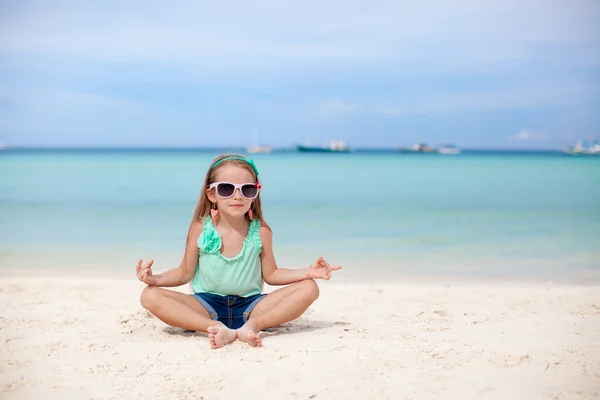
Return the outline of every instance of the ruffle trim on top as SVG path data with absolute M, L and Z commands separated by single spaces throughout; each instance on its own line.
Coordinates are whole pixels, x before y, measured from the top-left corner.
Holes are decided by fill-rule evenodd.
M 248 245 L 256 248 L 260 252 L 262 248 L 262 243 L 260 237 L 260 225 L 261 227 L 260 221 L 256 220 L 251 220 L 248 233 L 246 240 Z
M 222 243 L 220 235 L 216 229 L 215 229 L 211 219 L 212 218 L 208 217 L 203 220 L 203 230 L 198 240 L 198 246 L 202 253 L 219 253 L 222 246 Z
M 203 230 L 198 239 L 198 247 L 202 253 L 211 254 L 220 254 L 220 250 L 222 246 L 222 240 L 219 232 L 215 229 L 211 217 L 206 217 L 203 221 Z M 257 220 L 251 220 L 247 235 L 242 252 L 238 255 L 241 256 L 245 249 L 250 246 L 255 248 L 260 252 L 262 248 L 262 243 L 260 237 L 260 222 Z

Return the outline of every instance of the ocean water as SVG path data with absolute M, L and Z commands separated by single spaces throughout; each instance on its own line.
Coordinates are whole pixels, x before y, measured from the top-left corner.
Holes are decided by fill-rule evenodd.
M 600 157 L 572 157 L 549 153 L 467 153 L 459 155 L 414 155 L 395 153 L 316 154 L 289 152 L 253 155 L 260 172 L 264 213 L 274 232 L 275 254 L 281 267 L 303 267 L 322 254 L 332 263 L 344 265 L 344 275 L 363 278 L 414 275 L 437 275 L 596 279 L 600 276 Z M 185 238 L 206 169 L 218 152 L 210 151 L 153 150 L 51 151 L 4 150 L 0 154 L 0 271 L 70 270 L 75 272 L 132 271 L 138 258 L 155 259 L 157 271 L 177 266 L 183 253 Z

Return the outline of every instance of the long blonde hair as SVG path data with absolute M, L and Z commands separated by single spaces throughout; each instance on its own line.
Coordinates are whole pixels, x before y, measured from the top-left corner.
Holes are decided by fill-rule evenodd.
M 212 205 L 207 194 L 207 189 L 211 183 L 215 181 L 216 174 L 223 166 L 232 165 L 245 169 L 251 173 L 255 182 L 260 184 L 259 179 L 253 167 L 248 162 L 244 161 L 245 158 L 236 154 L 225 154 L 217 157 L 213 160 L 206 174 L 192 218 L 190 229 L 196 221 L 201 221 L 206 217 L 210 216 L 210 212 Z M 252 202 L 250 209 L 252 215 L 252 219 L 256 219 L 263 225 L 271 229 L 264 219 L 261 204 L 260 190 L 258 195 Z M 216 167 L 212 167 L 219 162 L 220 162 Z M 247 213 L 246 218 L 250 219 Z

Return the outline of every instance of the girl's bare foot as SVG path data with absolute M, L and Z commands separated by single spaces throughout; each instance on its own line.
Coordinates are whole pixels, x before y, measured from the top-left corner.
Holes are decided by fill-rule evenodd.
M 231 329 L 222 324 L 220 325 L 214 325 L 207 328 L 210 343 L 212 348 L 220 348 L 224 346 L 229 343 L 233 342 L 237 337 L 237 331 Z
M 262 342 L 259 333 L 257 333 L 250 322 L 246 322 L 242 327 L 236 330 L 238 338 L 242 341 L 246 342 L 254 347 L 262 347 Z

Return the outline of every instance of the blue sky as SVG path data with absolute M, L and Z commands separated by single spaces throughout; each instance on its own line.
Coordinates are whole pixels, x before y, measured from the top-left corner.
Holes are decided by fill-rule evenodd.
M 600 138 L 600 1 L 592 0 L 419 1 L 308 1 L 296 2 L 266 1 L 218 2 L 186 1 L 29 1 L 6 0 L 0 3 L 0 141 L 15 146 L 247 146 L 257 142 L 285 147 L 300 143 L 323 144 L 333 139 L 342 139 L 357 147 L 398 147 L 422 140 L 434 145 L 451 141 L 462 147 L 513 148 L 561 148 L 577 139 Z

